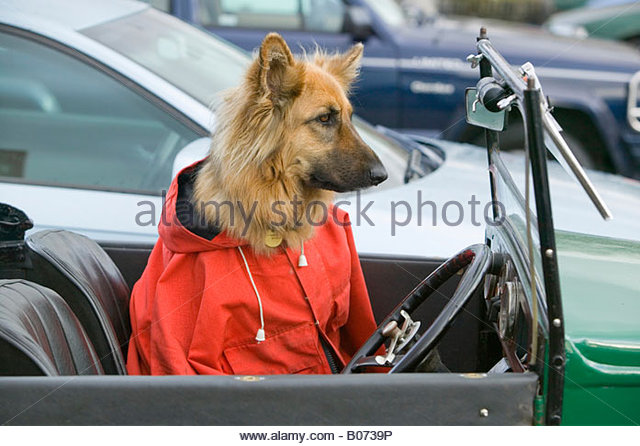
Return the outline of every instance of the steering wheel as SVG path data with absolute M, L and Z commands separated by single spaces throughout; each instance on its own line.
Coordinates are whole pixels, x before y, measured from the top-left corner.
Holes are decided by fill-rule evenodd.
M 403 299 L 401 303 L 388 315 L 371 336 L 356 353 L 341 373 L 346 374 L 355 373 L 364 367 L 377 366 L 391 367 L 389 373 L 398 373 L 412 371 L 434 348 L 450 326 L 452 322 L 469 300 L 491 267 L 492 255 L 488 245 L 476 244 L 465 249 L 444 262 Z M 410 315 L 435 291 L 451 277 L 466 267 L 466 269 L 454 294 L 432 324 L 406 353 L 399 354 L 417 334 L 420 324 L 411 320 Z M 373 356 L 388 338 L 392 339 L 386 355 Z

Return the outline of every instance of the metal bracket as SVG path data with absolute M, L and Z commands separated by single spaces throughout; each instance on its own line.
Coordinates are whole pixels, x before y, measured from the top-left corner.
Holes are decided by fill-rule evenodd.
M 471 54 L 467 56 L 466 60 L 471 63 L 471 68 L 474 69 L 478 66 L 484 55 L 480 54 Z
M 509 96 L 504 98 L 497 102 L 497 106 L 502 110 L 503 110 L 511 106 L 517 99 L 517 95 L 513 94 Z
M 402 326 L 398 328 L 398 322 L 393 320 L 387 323 L 382 330 L 382 335 L 391 339 L 386 355 L 377 355 L 375 358 L 376 362 L 381 365 L 391 365 L 396 357 L 409 343 L 416 335 L 421 325 L 420 321 L 413 321 L 410 316 L 405 310 L 401 310 L 400 314 L 404 319 Z

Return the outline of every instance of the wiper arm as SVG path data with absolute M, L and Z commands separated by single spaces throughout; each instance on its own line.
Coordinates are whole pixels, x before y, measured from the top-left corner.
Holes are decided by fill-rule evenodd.
M 604 220 L 610 220 L 612 215 L 608 207 L 589 179 L 565 140 L 561 134 L 562 129 L 551 113 L 551 108 L 543 95 L 543 99 L 541 106 L 541 111 L 545 133 L 545 138 L 550 138 L 552 144 L 547 143 L 546 147 L 558 161 L 561 165 L 582 187 Z M 542 92 L 541 86 L 532 64 L 528 62 L 521 67 L 521 73 L 533 79 L 537 88 Z
M 422 163 L 421 162 L 422 156 L 421 152 L 417 149 L 413 149 L 410 154 L 406 167 L 404 177 L 404 183 L 406 184 L 410 182 L 416 174 L 420 178 L 425 176 L 427 174 L 422 167 Z
M 384 126 L 377 124 L 376 129 L 386 136 L 392 139 L 398 143 L 409 152 L 409 157 L 406 168 L 404 182 L 407 183 L 416 175 L 423 177 L 440 167 L 444 161 L 442 154 L 445 150 L 433 143 L 424 141 L 419 142 L 408 136 Z

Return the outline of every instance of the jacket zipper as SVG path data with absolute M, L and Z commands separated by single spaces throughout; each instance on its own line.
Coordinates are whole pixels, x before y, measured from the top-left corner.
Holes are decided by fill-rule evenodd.
M 327 360 L 332 374 L 338 374 L 339 372 L 336 362 L 334 354 L 331 347 L 323 337 L 319 333 L 319 339 Z

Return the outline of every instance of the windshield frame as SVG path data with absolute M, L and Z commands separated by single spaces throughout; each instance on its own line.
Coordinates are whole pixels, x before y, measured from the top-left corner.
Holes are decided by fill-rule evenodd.
M 496 204 L 512 198 L 517 208 L 513 215 L 524 214 L 525 224 L 524 231 L 516 225 L 509 225 L 516 232 L 524 232 L 525 248 L 528 259 L 530 285 L 540 280 L 543 286 L 539 295 L 546 304 L 540 311 L 540 316 L 546 316 L 546 335 L 544 353 L 536 355 L 534 368 L 542 373 L 543 379 L 541 384 L 546 398 L 545 418 L 546 424 L 553 425 L 561 424 L 562 414 L 565 358 L 563 314 L 555 237 L 548 175 L 546 150 L 544 138 L 543 103 L 539 81 L 533 76 L 520 77 L 487 39 L 486 30 L 482 28 L 476 44 L 478 56 L 468 56 L 480 67 L 480 79 L 489 78 L 499 79 L 510 96 L 510 106 L 515 107 L 522 115 L 525 133 L 525 197 L 518 193 L 519 189 L 501 159 L 498 132 L 485 128 L 492 198 Z M 529 293 L 531 307 L 538 310 L 536 294 L 538 287 L 530 286 Z M 529 353 L 532 357 L 539 351 L 534 340 Z M 531 328 L 535 334 L 541 325 L 539 321 Z M 498 218 L 500 210 L 494 205 L 494 219 Z M 508 223 L 512 211 L 504 209 Z M 530 200 L 535 204 L 535 215 L 532 209 Z M 533 185 L 533 200 L 529 192 Z

